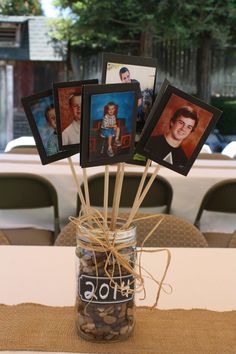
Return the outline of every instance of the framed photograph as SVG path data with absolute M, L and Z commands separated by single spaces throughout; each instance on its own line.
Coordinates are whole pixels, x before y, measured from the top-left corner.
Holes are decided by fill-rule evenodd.
M 80 163 L 82 167 L 87 167 L 124 162 L 130 160 L 134 152 L 134 145 L 136 122 L 138 92 L 139 88 L 137 83 L 127 84 L 128 85 L 118 84 L 96 85 L 89 85 L 83 86 L 82 101 L 83 99 L 82 124 L 82 134 L 83 138 L 80 155 Z
M 135 143 L 138 142 L 144 126 L 151 109 L 155 96 L 155 92 L 157 69 L 157 59 L 134 56 L 128 56 L 116 54 L 103 53 L 102 64 L 102 83 L 106 84 L 115 83 L 131 83 L 135 82 L 139 84 L 138 97 L 137 122 L 136 126 Z M 141 164 L 145 163 L 146 158 L 137 154 L 135 154 L 133 158 L 135 163 Z
M 55 109 L 52 90 L 48 90 L 26 97 L 22 98 L 22 102 L 33 136 L 35 140 L 38 151 L 41 161 L 43 165 L 48 164 L 52 162 L 66 158 L 75 154 L 76 150 L 65 151 L 61 151 L 59 148 L 56 121 Z
M 171 85 L 167 85 L 161 97 L 157 97 L 150 113 L 149 119 L 146 125 L 141 138 L 136 148 L 137 151 L 154 161 L 181 174 L 186 176 L 191 168 L 204 143 L 220 117 L 222 112 L 216 108 L 182 91 Z
M 89 80 L 69 82 L 62 82 L 53 84 L 53 89 L 54 99 L 56 114 L 59 148 L 62 150 L 67 150 L 72 149 L 78 152 L 80 151 L 80 142 L 81 120 L 81 101 L 82 85 L 89 84 L 97 84 L 99 80 L 93 79 L 95 80 Z

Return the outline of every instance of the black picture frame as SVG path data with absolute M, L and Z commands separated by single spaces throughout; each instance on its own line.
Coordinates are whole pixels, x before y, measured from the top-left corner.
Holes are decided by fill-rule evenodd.
M 80 136 L 82 116 L 82 104 L 81 100 L 82 94 L 82 86 L 88 84 L 98 84 L 98 79 L 92 79 L 90 80 L 74 81 L 53 83 L 53 91 L 56 114 L 57 127 L 59 147 L 62 150 L 76 150 L 78 153 L 80 150 Z M 78 125 L 75 120 L 75 123 L 71 117 L 73 114 L 73 109 L 70 104 L 73 99 L 73 95 L 80 103 L 79 113 L 80 115 L 80 121 Z M 75 106 L 74 110 L 76 111 L 79 109 Z M 75 124 L 75 128 L 73 130 L 73 126 L 70 124 Z M 64 132 L 66 134 L 64 138 L 63 136 Z M 77 132 L 76 129 L 78 134 L 73 134 Z M 70 129 L 70 132 L 67 130 Z M 72 132 L 72 136 L 70 136 Z
M 102 83 L 121 83 L 121 75 L 127 75 L 119 72 L 126 69 L 129 71 L 131 81 L 134 79 L 140 83 L 140 90 L 137 97 L 142 99 L 138 102 L 139 107 L 138 107 L 136 131 L 135 145 L 138 141 L 142 133 L 145 123 L 148 118 L 152 105 L 155 99 L 156 93 L 157 64 L 157 59 L 137 56 L 132 56 L 110 53 L 103 53 L 102 58 Z M 146 165 L 146 158 L 143 156 L 139 156 L 135 154 L 129 163 L 141 165 Z
M 149 118 L 136 149 L 139 153 L 144 155 L 148 158 L 176 172 L 186 176 L 190 170 L 203 145 L 219 119 L 222 113 L 220 110 L 195 97 L 190 95 L 179 89 L 173 86 L 166 80 L 161 93 L 157 96 L 150 113 Z M 185 147 L 184 153 L 186 154 L 187 159 L 184 163 L 179 151 L 178 163 L 174 161 L 173 155 L 178 151 L 174 149 L 165 156 L 166 152 L 165 145 L 166 139 L 162 139 L 175 125 L 175 120 L 174 113 L 181 112 L 179 109 L 188 109 L 195 112 L 197 121 L 196 126 L 193 119 L 190 118 L 192 126 L 187 125 L 191 132 L 186 132 L 187 136 L 185 138 L 179 135 L 177 139 L 184 140 L 180 143 L 182 151 Z M 185 131 L 186 122 L 190 121 L 181 122 L 184 126 Z
M 58 146 L 57 150 L 58 139 L 57 135 L 56 128 L 51 128 L 48 123 L 46 117 L 46 110 L 50 111 L 51 110 L 55 109 L 52 89 L 48 90 L 44 91 L 22 98 L 22 104 L 25 111 L 28 122 L 32 132 L 41 161 L 43 165 L 51 163 L 71 156 L 78 152 L 75 150 L 70 150 L 60 151 Z
M 81 167 L 88 167 L 111 164 L 128 161 L 133 156 L 134 148 L 134 142 L 136 123 L 137 105 L 138 83 L 126 84 L 128 85 L 118 84 L 111 84 L 89 85 L 83 86 L 82 95 L 82 136 L 83 136 L 80 155 L 80 163 Z M 118 130 L 113 131 L 113 138 L 111 148 L 114 156 L 108 155 L 109 145 L 109 134 L 103 128 L 103 120 L 108 104 L 112 102 L 116 108 L 116 124 L 119 129 L 119 134 Z M 120 146 L 115 146 L 116 134 L 118 133 L 120 142 Z

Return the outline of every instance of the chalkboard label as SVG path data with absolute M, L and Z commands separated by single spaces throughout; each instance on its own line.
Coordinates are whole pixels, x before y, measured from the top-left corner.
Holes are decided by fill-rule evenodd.
M 110 279 L 107 277 L 95 277 L 83 274 L 79 275 L 79 293 L 81 300 L 86 302 L 107 304 L 114 303 L 120 303 L 130 301 L 133 297 L 133 293 L 129 293 L 129 289 L 134 289 L 134 280 L 132 275 L 128 275 L 119 277 L 113 277 L 115 283 L 114 287 L 110 287 Z M 124 290 L 121 292 L 118 288 L 122 283 Z

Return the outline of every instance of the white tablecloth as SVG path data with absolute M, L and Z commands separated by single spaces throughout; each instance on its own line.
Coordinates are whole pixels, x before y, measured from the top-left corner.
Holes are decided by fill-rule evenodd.
M 0 303 L 12 305 L 27 302 L 39 303 L 51 306 L 73 306 L 75 302 L 76 290 L 76 268 L 75 247 L 19 246 L 0 246 L 0 282 L 1 286 L 0 297 Z M 177 308 L 186 309 L 198 308 L 219 311 L 227 311 L 236 310 L 236 249 L 229 249 L 171 248 L 171 263 L 164 283 L 170 284 L 174 291 L 170 294 L 165 294 L 162 290 L 157 308 L 164 309 L 173 309 Z M 164 253 L 144 253 L 142 265 L 159 281 L 167 260 Z M 145 280 L 147 295 L 146 300 L 140 300 L 140 296 L 136 295 L 136 304 L 141 306 L 152 305 L 156 295 L 156 284 L 150 281 Z M 27 352 L 13 352 L 17 353 L 29 353 Z M 6 351 L 2 353 L 11 353 Z
M 26 302 L 40 303 L 51 306 L 71 306 L 75 304 L 76 288 L 76 259 L 74 247 L 26 246 L 0 246 L 0 282 L 1 286 L 0 297 L 0 302 L 8 305 Z M 199 308 L 220 311 L 236 310 L 236 249 L 170 248 L 171 256 L 171 263 L 164 283 L 172 285 L 173 290 L 172 294 L 165 294 L 162 290 L 157 308 L 164 309 L 180 308 L 184 309 Z M 166 252 L 158 253 L 143 253 L 142 258 L 142 265 L 147 270 L 158 280 L 160 280 L 166 264 Z M 146 300 L 141 300 L 142 294 L 136 296 L 136 304 L 140 306 L 151 306 L 154 302 L 157 289 L 155 282 L 145 279 L 147 294 Z
M 171 213 L 184 218 L 192 222 L 194 221 L 201 201 L 204 194 L 211 186 L 217 182 L 230 178 L 236 178 L 236 161 L 220 160 L 197 160 L 193 166 L 187 177 L 181 175 L 162 166 L 159 173 L 169 181 L 173 189 L 173 197 Z M 38 155 L 0 154 L 0 172 L 28 172 L 38 174 L 50 180 L 56 188 L 59 198 L 59 204 L 61 223 L 63 225 L 67 222 L 70 215 L 75 215 L 76 205 L 76 188 L 67 159 L 47 165 L 41 165 Z M 235 217 L 230 216 L 227 220 L 224 217 L 222 223 L 218 217 L 213 219 L 210 212 L 203 221 L 202 228 L 203 231 L 221 231 L 232 232 L 236 227 Z M 9 217 L 0 213 L 0 229 L 5 225 L 16 225 L 20 222 L 15 215 Z M 78 160 L 78 156 L 73 156 L 74 165 L 81 182 L 82 170 L 79 165 Z M 104 167 L 95 167 L 91 168 L 87 168 L 87 174 L 89 175 L 104 171 Z M 132 165 L 126 165 L 125 171 L 142 171 L 144 167 Z M 46 214 L 43 217 L 44 223 L 40 219 L 38 224 L 41 228 L 43 223 L 45 228 L 50 222 Z M 150 173 L 154 170 L 155 166 L 151 166 Z M 110 169 L 115 170 L 116 166 L 111 166 Z M 218 220 L 218 226 L 214 223 Z

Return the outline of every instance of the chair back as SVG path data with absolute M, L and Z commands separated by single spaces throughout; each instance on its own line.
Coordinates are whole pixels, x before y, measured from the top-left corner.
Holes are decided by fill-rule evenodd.
M 59 221 L 58 198 L 57 193 L 53 185 L 46 179 L 40 176 L 28 173 L 0 173 L 0 209 L 9 210 L 27 209 L 40 208 L 44 208 L 53 207 L 54 213 L 54 239 L 60 231 Z
M 32 136 L 23 136 L 12 140 L 8 142 L 7 146 L 5 148 L 4 152 L 8 153 L 19 154 L 38 154 L 38 151 L 36 147 L 35 140 Z
M 222 155 L 223 154 L 227 155 L 233 159 L 236 159 L 236 141 L 231 141 L 230 143 L 226 145 L 222 151 Z
M 26 146 L 20 146 L 12 147 L 10 150 L 6 151 L 6 153 L 11 154 L 38 154 L 38 150 L 37 150 L 36 146 L 32 145 L 33 146 L 28 145 L 24 145 Z
M 162 219 L 161 223 L 146 241 L 144 245 L 146 247 L 208 247 L 206 240 L 201 232 L 193 225 L 187 221 L 176 216 L 164 214 L 151 214 L 137 213 L 136 219 L 145 217 L 145 219 L 134 221 L 137 227 L 137 246 L 141 246 L 144 239 L 160 220 Z M 62 230 L 58 236 L 54 244 L 56 246 L 76 246 L 76 227 L 73 222 L 69 222 Z M 128 213 L 120 213 L 119 218 L 127 219 Z M 150 219 L 149 216 L 153 216 Z
M 232 235 L 229 245 L 230 248 L 236 248 L 236 230 L 235 230 Z
M 0 230 L 0 245 L 10 245 L 10 242 L 8 238 L 2 230 Z
M 64 226 L 56 239 L 54 243 L 54 246 L 76 246 L 76 225 L 72 222 L 71 221 L 65 226 Z
M 209 159 L 213 160 L 211 159 L 218 160 L 233 160 L 230 156 L 220 153 L 212 153 L 200 152 L 198 156 L 197 155 L 197 159 Z
M 157 176 L 143 201 L 141 205 L 142 208 L 149 207 L 149 208 L 162 207 L 165 209 L 161 212 L 168 214 L 170 213 L 171 205 L 173 194 L 173 190 L 169 182 L 165 178 L 161 176 Z M 125 173 L 124 177 L 122 190 L 120 202 L 120 207 L 132 207 L 139 185 L 142 175 L 141 173 Z M 100 173 L 92 176 L 88 178 L 89 191 L 90 195 L 90 202 L 92 206 L 103 207 L 104 191 L 104 174 Z M 112 207 L 114 191 L 116 176 L 116 172 L 111 172 L 109 176 L 109 190 L 108 207 Z M 77 196 L 77 215 L 79 215 L 81 204 L 79 199 Z M 146 179 L 145 186 L 152 175 L 149 174 Z M 84 189 L 83 183 L 81 187 L 83 191 Z
M 137 245 L 141 246 L 145 238 L 162 218 L 161 222 L 157 228 L 146 241 L 144 244 L 145 247 L 208 247 L 207 242 L 202 233 L 192 224 L 186 220 L 172 215 L 161 214 L 157 214 L 156 216 L 142 220 L 136 221 L 135 222 L 137 226 Z M 138 214 L 136 219 L 142 217 L 147 216 L 147 214 Z
M 199 227 L 202 214 L 204 210 L 211 211 L 227 213 L 236 213 L 236 179 L 228 179 L 230 180 L 225 180 L 214 185 L 207 191 L 203 198 L 198 211 L 194 224 Z

